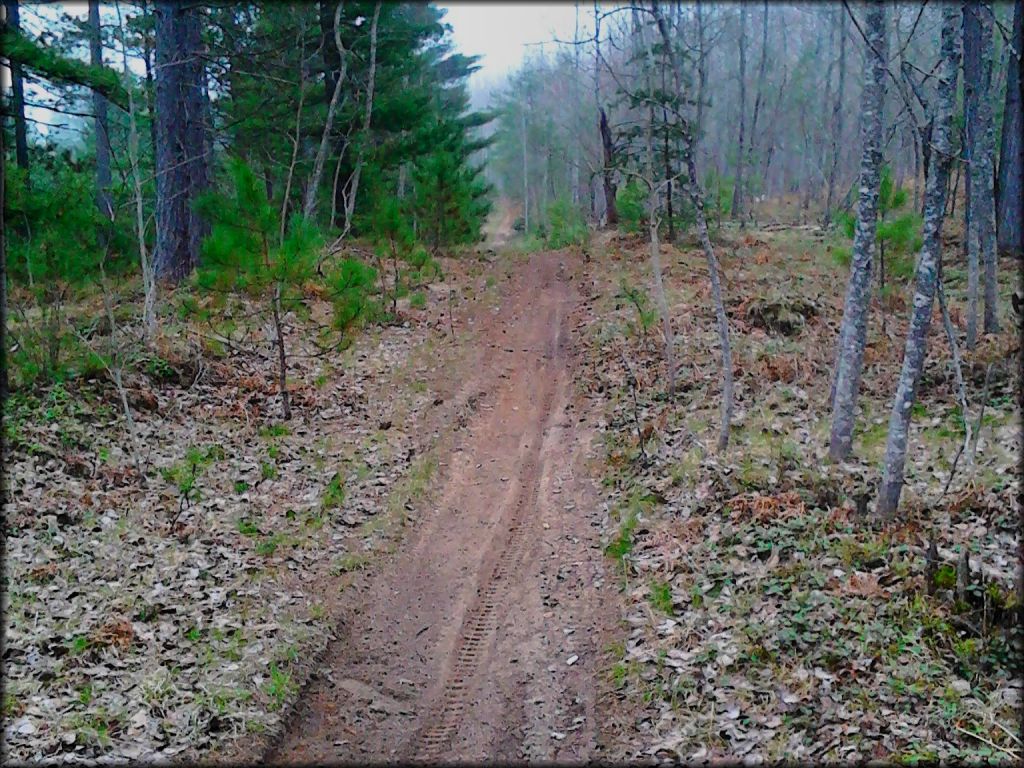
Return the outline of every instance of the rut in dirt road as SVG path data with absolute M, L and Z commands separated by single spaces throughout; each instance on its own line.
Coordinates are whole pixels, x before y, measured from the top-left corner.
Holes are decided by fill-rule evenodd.
M 276 761 L 377 760 L 588 759 L 599 749 L 596 709 L 602 636 L 614 610 L 612 601 L 598 593 L 604 580 L 595 492 L 585 473 L 590 437 L 573 411 L 569 316 L 579 299 L 563 255 L 541 253 L 521 262 L 497 313 L 480 307 L 472 322 L 482 329 L 464 374 L 461 397 L 478 399 L 477 409 L 443 459 L 440 483 L 402 548 L 351 596 L 344 631 L 293 719 L 293 726 L 270 758 Z

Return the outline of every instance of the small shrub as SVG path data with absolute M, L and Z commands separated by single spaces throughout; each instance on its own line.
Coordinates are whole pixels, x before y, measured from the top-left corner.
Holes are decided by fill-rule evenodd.
M 571 202 L 565 199 L 559 199 L 552 203 L 547 209 L 548 225 L 547 244 L 549 248 L 561 248 L 573 245 L 585 245 L 589 238 L 588 227 L 581 211 L 573 206 Z
M 632 180 L 618 189 L 616 196 L 616 205 L 619 217 L 619 228 L 624 232 L 631 234 L 639 233 L 645 230 L 648 222 L 646 208 L 647 192 L 638 181 Z

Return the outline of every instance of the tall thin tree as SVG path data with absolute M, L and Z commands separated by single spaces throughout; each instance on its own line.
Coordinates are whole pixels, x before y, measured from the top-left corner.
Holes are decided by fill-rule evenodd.
M 831 402 L 833 411 L 829 449 L 830 458 L 835 461 L 845 459 L 851 451 L 854 418 L 859 390 L 866 336 L 874 248 L 875 244 L 882 159 L 882 115 L 884 102 L 887 49 L 885 24 L 887 7 L 881 3 L 868 6 L 864 27 L 866 45 L 864 85 L 861 104 L 862 150 L 860 174 L 860 194 L 849 282 L 846 293 L 837 352 Z
M 731 209 L 732 218 L 742 217 L 743 213 L 745 151 L 746 105 L 746 31 L 748 7 L 746 3 L 740 3 L 739 61 L 739 125 L 738 146 L 736 170 Z
M 106 97 L 98 91 L 93 90 L 94 127 L 96 150 L 96 172 L 97 204 L 103 216 L 113 220 L 113 213 L 110 188 L 111 182 L 110 147 Z M 88 18 L 90 49 L 90 63 L 94 66 L 103 66 L 102 34 L 98 0 L 88 0 Z
M 959 59 L 958 10 L 952 3 L 943 6 L 943 23 L 941 35 L 941 57 L 934 114 L 932 161 L 935 167 L 929 176 L 926 192 L 926 212 L 923 230 L 923 245 L 917 260 L 914 294 L 901 372 L 889 422 L 888 435 L 876 513 L 882 519 L 888 520 L 895 516 L 904 482 L 904 470 L 911 412 L 927 349 L 927 339 L 936 291 L 937 273 L 941 249 L 941 237 L 950 168 L 954 159 L 951 140 L 953 116 L 955 110 Z
M 1000 145 L 997 194 L 997 244 L 1000 251 L 1019 256 L 1024 256 L 1024 217 L 1020 202 L 1024 197 L 1024 99 L 1022 95 L 1022 64 L 1024 54 L 1024 0 L 1016 0 L 1014 5 L 1013 28 L 1010 40 L 1002 132 Z

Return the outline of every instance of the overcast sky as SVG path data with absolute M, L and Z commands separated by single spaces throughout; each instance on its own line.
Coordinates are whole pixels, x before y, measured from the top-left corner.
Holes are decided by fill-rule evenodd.
M 482 54 L 481 69 L 469 82 L 475 97 L 498 85 L 509 72 L 514 71 L 527 55 L 542 49 L 541 43 L 548 43 L 542 47 L 552 52 L 554 48 L 550 41 L 555 37 L 571 41 L 574 32 L 576 12 L 573 2 L 545 3 L 483 3 L 455 2 L 438 4 L 448 10 L 445 20 L 451 25 L 454 42 L 461 52 L 467 54 Z M 586 5 L 581 5 L 580 14 L 581 37 L 584 33 L 591 14 Z

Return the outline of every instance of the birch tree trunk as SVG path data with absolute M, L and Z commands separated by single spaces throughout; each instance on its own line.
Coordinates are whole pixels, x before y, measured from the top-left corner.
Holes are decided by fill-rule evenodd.
M 862 153 L 859 186 L 859 203 L 849 281 L 844 302 L 844 312 L 840 330 L 831 402 L 833 410 L 829 450 L 832 461 L 844 460 L 849 454 L 852 446 L 852 434 L 862 368 L 870 300 L 871 276 L 876 234 L 882 153 L 882 114 L 885 90 L 884 83 L 887 54 L 885 22 L 886 5 L 879 3 L 869 6 L 864 24 L 867 49 L 865 60 L 865 83 L 862 96 Z
M 932 153 L 935 169 L 930 173 L 926 193 L 926 213 L 923 230 L 923 244 L 916 267 L 914 296 L 901 373 L 890 417 L 886 449 L 876 514 L 884 520 L 891 520 L 895 515 L 902 489 L 911 411 L 926 352 L 927 339 L 935 296 L 947 183 L 953 158 L 951 143 L 952 120 L 955 108 L 959 55 L 957 29 L 958 13 L 953 3 L 943 7 L 942 58 L 938 79 Z
M 378 24 L 382 3 L 378 0 L 374 7 L 370 30 L 370 55 L 367 92 L 367 103 L 364 117 L 361 141 L 369 141 L 374 97 L 376 67 Z M 365 158 L 365 147 L 360 142 L 358 151 L 356 165 L 349 186 L 349 190 L 345 197 L 345 221 L 343 236 L 350 231 L 360 181 L 361 173 Z
M 686 190 L 693 206 L 696 224 L 708 267 L 722 353 L 722 417 L 717 450 L 722 451 L 727 447 L 733 408 L 733 386 L 732 363 L 727 314 L 724 308 L 717 259 L 710 238 L 704 209 L 703 192 L 698 177 L 695 159 L 695 139 L 693 129 L 688 120 L 680 118 L 683 156 L 688 176 Z M 652 0 L 651 7 L 672 68 L 674 85 L 677 92 L 682 93 L 682 72 L 672 44 L 668 26 L 657 0 Z
M 336 112 L 346 73 L 347 61 L 346 51 L 341 40 L 340 27 L 341 16 L 344 6 L 344 2 L 339 2 L 333 16 L 334 42 L 339 55 L 340 68 L 338 77 L 335 81 L 329 104 L 325 125 L 306 192 L 306 199 L 304 207 L 304 218 L 308 220 L 313 218 L 315 214 L 318 200 L 318 192 L 325 162 Z
M 847 17 L 845 9 L 839 9 L 839 45 L 838 82 L 832 112 L 831 139 L 831 159 L 827 183 L 826 204 L 824 219 L 824 226 L 828 226 L 831 221 L 832 212 L 835 200 L 835 184 L 841 151 L 844 123 L 843 97 L 845 90 Z M 917 182 L 915 177 L 915 191 Z

